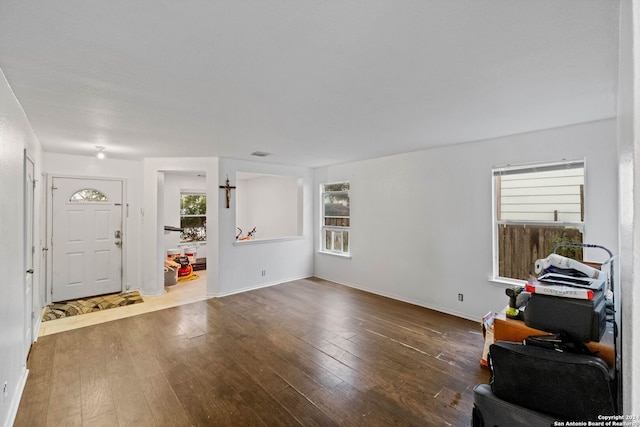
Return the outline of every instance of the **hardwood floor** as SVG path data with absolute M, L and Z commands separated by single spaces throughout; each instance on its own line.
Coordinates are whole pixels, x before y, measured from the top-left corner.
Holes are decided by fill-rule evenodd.
M 483 341 L 476 323 L 317 279 L 306 279 L 217 299 L 211 299 L 41 337 L 33 347 L 28 364 L 30 372 L 16 419 L 15 426 L 187 426 L 191 425 L 274 426 L 370 426 L 393 425 L 433 426 L 469 426 L 474 385 L 488 381 L 488 371 L 479 365 Z

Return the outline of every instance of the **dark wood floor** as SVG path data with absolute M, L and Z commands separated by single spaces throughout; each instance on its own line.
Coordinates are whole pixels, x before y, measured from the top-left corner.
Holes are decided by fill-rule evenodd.
M 469 426 L 474 385 L 488 380 L 488 373 L 479 363 L 482 347 L 479 324 L 316 279 L 308 279 L 141 315 L 40 338 L 33 348 L 28 363 L 30 373 L 16 419 L 15 426 L 181 426 L 196 425 L 271 426 L 290 425 L 323 426 L 371 426 L 394 425 L 433 426 Z

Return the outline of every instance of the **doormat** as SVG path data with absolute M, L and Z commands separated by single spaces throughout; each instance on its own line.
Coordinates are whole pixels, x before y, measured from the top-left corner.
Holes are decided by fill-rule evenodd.
M 42 321 L 48 321 L 68 317 L 130 305 L 144 302 L 138 290 L 128 293 L 112 294 L 99 296 L 86 299 L 81 299 L 56 303 L 47 306 L 44 311 Z

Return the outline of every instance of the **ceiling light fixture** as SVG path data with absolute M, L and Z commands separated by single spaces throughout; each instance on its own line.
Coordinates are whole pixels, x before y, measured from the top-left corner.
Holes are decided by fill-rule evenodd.
M 104 159 L 105 157 L 105 152 L 104 154 L 105 147 L 100 146 L 96 146 L 97 153 L 96 156 L 99 159 Z

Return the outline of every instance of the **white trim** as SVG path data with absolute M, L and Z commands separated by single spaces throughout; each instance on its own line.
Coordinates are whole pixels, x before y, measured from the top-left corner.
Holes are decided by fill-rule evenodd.
M 179 248 L 194 247 L 198 248 L 200 247 L 207 246 L 207 245 L 206 241 L 196 241 L 192 242 L 188 242 L 180 243 L 175 246 L 178 246 Z
M 27 379 L 29 372 L 29 370 L 25 368 L 21 376 L 17 385 L 16 393 L 14 395 L 10 405 L 7 418 L 5 422 L 5 427 L 10 427 L 14 425 L 17 414 L 22 396 L 23 395 Z
M 206 189 L 179 189 L 181 195 L 185 194 L 186 195 L 202 195 L 206 197 Z M 204 176 L 203 179 L 205 178 Z
M 451 315 L 475 322 L 481 322 L 481 317 L 477 318 L 464 313 L 438 306 L 425 304 L 422 302 L 408 298 L 400 297 L 394 294 L 372 290 L 368 288 L 349 283 L 337 281 L 333 279 L 316 276 L 315 277 L 335 283 L 344 286 L 360 290 L 368 293 L 385 297 L 410 304 L 430 310 L 436 311 L 442 313 Z
M 352 257 L 350 253 L 331 252 L 329 251 L 319 250 L 318 253 L 319 254 L 329 255 L 344 258 L 351 259 Z
M 33 343 L 37 342 L 42 324 L 43 312 L 44 314 L 45 307 L 42 307 L 39 314 L 37 324 L 37 328 L 33 328 L 33 334 L 32 343 Z
M 524 286 L 526 282 L 527 281 L 508 278 L 500 277 L 490 277 L 489 279 L 488 277 L 488 282 L 493 285 L 501 287 L 520 286 Z
M 286 241 L 299 240 L 303 240 L 305 236 L 288 236 L 290 237 L 267 238 L 261 239 L 239 240 L 234 241 L 233 244 L 235 246 L 241 246 L 245 245 L 256 244 L 276 242 Z
M 36 291 L 39 291 L 39 284 L 36 284 L 35 277 L 39 277 L 39 271 L 37 276 L 33 274 L 35 268 L 36 272 L 40 267 L 38 257 L 39 253 L 35 252 L 37 236 L 35 236 L 37 215 L 36 208 L 36 195 L 35 186 L 37 181 L 36 174 L 36 163 L 25 147 L 23 151 L 23 172 L 22 181 L 24 186 L 22 190 L 23 196 L 23 252 L 24 256 L 23 261 L 22 275 L 23 279 L 22 294 L 25 295 L 28 280 L 31 282 L 31 288 L 29 294 L 30 300 L 26 302 L 27 296 L 22 304 L 25 311 L 24 315 L 28 315 L 28 320 L 24 323 L 22 336 L 25 341 L 22 346 L 24 352 L 23 357 L 25 364 L 29 353 L 34 341 L 34 303 Z M 25 180 L 29 177 L 29 172 L 33 173 L 31 177 L 32 181 L 28 182 Z M 31 265 L 27 265 L 30 251 Z M 31 274 L 25 273 L 29 267 L 31 270 Z M 26 240 L 30 234 L 31 240 Z M 31 195 L 30 200 L 27 196 Z
M 167 293 L 167 292 L 163 285 L 162 291 L 160 292 L 154 293 L 150 293 L 144 292 L 141 288 L 137 289 L 143 297 L 146 296 L 154 297 L 155 296 L 159 296 L 164 294 Z
M 548 162 L 540 162 L 511 165 L 507 165 L 492 167 L 493 174 L 494 176 L 503 175 L 514 173 L 520 174 L 520 173 L 549 171 L 584 168 L 585 166 L 585 158 L 581 159 L 577 159 Z
M 500 225 L 519 225 L 536 227 L 540 226 L 551 227 L 564 227 L 562 228 L 572 227 L 583 229 L 585 224 L 584 222 L 573 222 L 551 221 L 530 221 L 522 220 L 524 221 L 514 220 L 499 220 L 495 222 Z
M 264 288 L 286 283 L 298 280 L 307 279 L 314 276 L 308 276 L 299 276 L 291 278 L 280 280 L 275 282 L 271 282 L 264 284 L 256 285 L 234 290 L 229 292 L 215 293 L 211 293 L 207 292 L 206 297 L 209 298 L 220 298 L 233 295 Z

